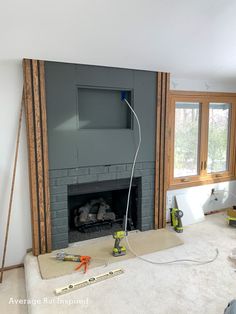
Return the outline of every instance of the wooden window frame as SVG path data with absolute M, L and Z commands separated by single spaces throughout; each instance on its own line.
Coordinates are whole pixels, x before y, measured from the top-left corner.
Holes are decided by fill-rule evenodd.
M 168 189 L 175 189 L 201 185 L 221 182 L 234 180 L 236 179 L 235 172 L 235 162 L 236 140 L 235 132 L 236 124 L 236 93 L 224 93 L 180 91 L 170 91 L 169 96 L 169 118 L 167 122 L 167 146 L 169 166 Z M 178 178 L 174 178 L 174 147 L 175 125 L 175 106 L 176 102 L 182 102 L 198 102 L 200 105 L 199 130 L 199 146 L 198 175 L 192 176 L 187 176 Z M 229 167 L 228 171 L 207 174 L 206 165 L 208 154 L 208 130 L 209 108 L 209 102 L 223 102 L 231 104 L 230 127 L 229 158 Z M 205 168 L 200 166 L 205 164 Z

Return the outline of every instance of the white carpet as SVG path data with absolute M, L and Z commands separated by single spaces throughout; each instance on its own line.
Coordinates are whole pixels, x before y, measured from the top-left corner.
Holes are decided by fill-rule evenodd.
M 1 285 L 0 283 L 0 313 L 3 314 L 27 314 L 27 305 L 25 304 L 21 304 L 17 303 L 17 300 L 21 299 L 22 300 L 26 299 L 25 282 L 24 269 L 22 268 L 16 268 L 4 272 L 3 281 Z
M 206 221 L 185 228 L 184 233 L 179 236 L 185 241 L 184 245 L 144 256 L 150 259 L 160 261 L 185 258 L 209 259 L 215 255 L 215 248 L 218 248 L 220 253 L 218 259 L 213 263 L 201 266 L 191 265 L 171 265 L 159 266 L 146 263 L 136 258 L 116 263 L 104 268 L 91 269 L 88 275 L 75 274 L 48 280 L 42 280 L 39 273 L 37 258 L 27 255 L 25 261 L 26 286 L 29 299 L 43 304 L 29 305 L 29 313 L 36 314 L 64 314 L 68 313 L 111 314 L 125 313 L 136 314 L 152 313 L 159 314 L 221 314 L 229 301 L 236 296 L 236 275 L 233 264 L 227 259 L 232 248 L 236 247 L 236 230 L 227 226 L 223 213 L 207 216 Z M 54 289 L 85 278 L 100 274 L 116 268 L 122 268 L 126 271 L 124 275 L 69 293 L 58 298 L 54 296 Z M 78 303 L 73 305 L 63 304 L 70 301 Z M 85 304 L 78 304 L 80 301 Z

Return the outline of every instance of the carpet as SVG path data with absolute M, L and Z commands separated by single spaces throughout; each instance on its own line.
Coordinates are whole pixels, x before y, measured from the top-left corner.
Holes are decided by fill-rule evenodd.
M 114 240 L 112 236 L 106 236 L 108 237 L 99 238 L 91 240 L 80 242 L 63 250 L 64 251 L 71 254 L 87 255 L 92 257 L 89 269 L 126 260 L 135 257 L 127 248 L 127 253 L 125 256 L 117 257 L 113 257 L 111 253 L 114 245 Z M 130 232 L 129 237 L 129 242 L 134 251 L 139 255 L 143 255 L 163 250 L 183 244 L 183 242 L 176 234 L 165 229 L 161 229 L 157 230 L 153 230 L 142 232 Z M 56 253 L 62 250 L 58 250 L 51 253 L 38 256 L 39 267 L 42 278 L 47 279 L 58 277 L 76 272 L 75 268 L 78 263 L 70 262 L 65 262 L 57 260 L 55 258 Z M 125 244 L 125 240 L 123 240 L 124 246 Z
M 132 258 L 112 264 L 105 268 L 91 268 L 86 276 L 80 272 L 75 272 L 69 275 L 46 280 L 42 279 L 39 270 L 37 257 L 27 254 L 25 258 L 25 268 L 27 299 L 32 300 L 37 300 L 38 304 L 28 304 L 29 314 L 75 314 L 79 313 L 88 314 L 118 314 L 122 313 L 137 314 L 200 314 L 204 313 L 211 314 L 222 314 L 229 301 L 235 298 L 236 286 L 236 278 L 235 265 L 227 258 L 231 251 L 236 245 L 236 229 L 228 226 L 225 218 L 226 214 L 221 213 L 207 216 L 205 221 L 186 227 L 183 233 L 177 236 L 184 241 L 184 244 L 168 249 L 149 254 L 144 257 L 150 260 L 161 262 L 177 259 L 189 258 L 205 260 L 215 257 L 215 248 L 219 248 L 219 256 L 215 262 L 203 265 L 184 263 L 169 265 L 156 265 L 145 262 L 137 258 Z M 117 268 L 123 268 L 125 273 L 121 275 L 58 297 L 54 293 L 55 289 L 62 287 L 71 283 L 81 281 Z

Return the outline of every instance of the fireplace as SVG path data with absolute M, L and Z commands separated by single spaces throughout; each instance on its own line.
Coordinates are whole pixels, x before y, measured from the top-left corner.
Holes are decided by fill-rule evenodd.
M 135 177 L 141 177 L 141 214 L 137 213 L 137 226 L 141 231 L 153 229 L 155 216 L 155 227 L 161 227 L 165 225 L 164 215 L 165 191 L 158 186 L 163 184 L 163 169 L 159 167 L 156 145 L 162 147 L 164 142 L 160 115 L 156 115 L 157 106 L 165 106 L 165 102 L 159 100 L 167 99 L 169 77 L 167 73 L 143 71 L 127 69 L 42 61 L 25 59 L 23 63 L 26 95 L 25 99 L 26 113 L 29 136 L 29 165 L 31 170 L 31 196 L 33 244 L 33 251 L 35 255 L 48 252 L 52 249 L 62 249 L 69 246 L 68 191 L 70 185 L 129 178 L 138 138 L 138 128 L 132 115 L 125 104 L 121 100 L 121 92 L 126 92 L 126 96 L 139 117 L 142 128 L 142 143 L 135 169 Z M 41 118 L 35 129 L 35 112 L 41 113 Z M 32 94 L 36 89 L 41 102 L 36 102 Z M 34 83 L 40 81 L 40 87 L 32 85 L 31 79 L 32 75 L 36 78 Z M 157 144 L 156 139 L 161 140 Z
M 124 222 L 129 184 L 129 179 L 118 179 L 99 182 L 95 182 L 80 184 L 68 185 L 68 200 L 69 242 L 75 242 L 103 236 L 113 234 L 114 231 L 121 230 L 124 226 Z M 141 191 L 141 177 L 133 179 L 132 185 L 129 209 L 128 224 L 128 230 L 140 229 Z
M 119 164 L 115 165 L 110 165 L 64 169 L 56 170 L 50 170 L 51 213 L 52 235 L 52 245 L 53 249 L 61 249 L 67 247 L 69 243 L 85 240 L 111 234 L 116 230 L 122 228 L 123 220 L 125 213 L 129 182 L 132 164 Z M 149 230 L 153 228 L 154 206 L 154 162 L 137 162 L 133 180 L 128 226 L 130 229 Z M 89 202 L 96 200 L 100 201 L 95 203 L 95 208 L 93 208 L 90 217 L 93 221 L 83 218 L 89 224 L 74 224 L 75 219 L 74 214 L 78 215 L 79 208 L 85 206 Z M 104 207 L 110 206 L 105 212 L 109 215 L 106 215 L 101 220 L 98 216 L 98 205 L 105 201 Z M 96 221 L 95 218 L 101 221 Z

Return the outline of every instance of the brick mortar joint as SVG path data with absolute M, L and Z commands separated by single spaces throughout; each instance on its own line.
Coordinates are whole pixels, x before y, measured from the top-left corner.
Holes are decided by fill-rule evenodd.
M 88 174 L 93 174 L 93 170 L 92 172 L 91 169 L 102 169 L 100 168 L 107 169 L 109 173 L 109 171 L 112 167 L 112 169 L 116 168 L 118 169 L 124 167 L 127 169 L 123 171 L 131 170 L 128 168 L 133 165 L 131 164 L 133 163 L 125 163 L 123 164 L 112 164 L 106 165 L 90 166 L 86 166 L 64 169 L 55 169 L 49 170 L 49 173 L 51 173 L 53 178 L 57 178 L 61 177 L 62 178 L 68 175 L 68 176 L 72 176 L 74 175 L 69 175 L 69 173 L 78 171 L 78 172 L 83 171 L 87 172 L 88 169 Z M 154 164 L 155 163 L 151 161 L 149 162 L 137 162 L 136 164 L 138 167 L 137 166 L 136 170 L 145 170 L 145 167 L 140 167 L 140 166 L 144 166 L 144 164 L 146 164 L 153 165 L 153 167 L 151 168 L 147 168 L 147 170 L 150 169 L 154 168 Z M 64 173 L 63 175 L 59 176 L 59 175 L 55 177 L 55 174 L 60 172 Z M 84 174 L 80 174 L 78 175 L 82 175 Z

